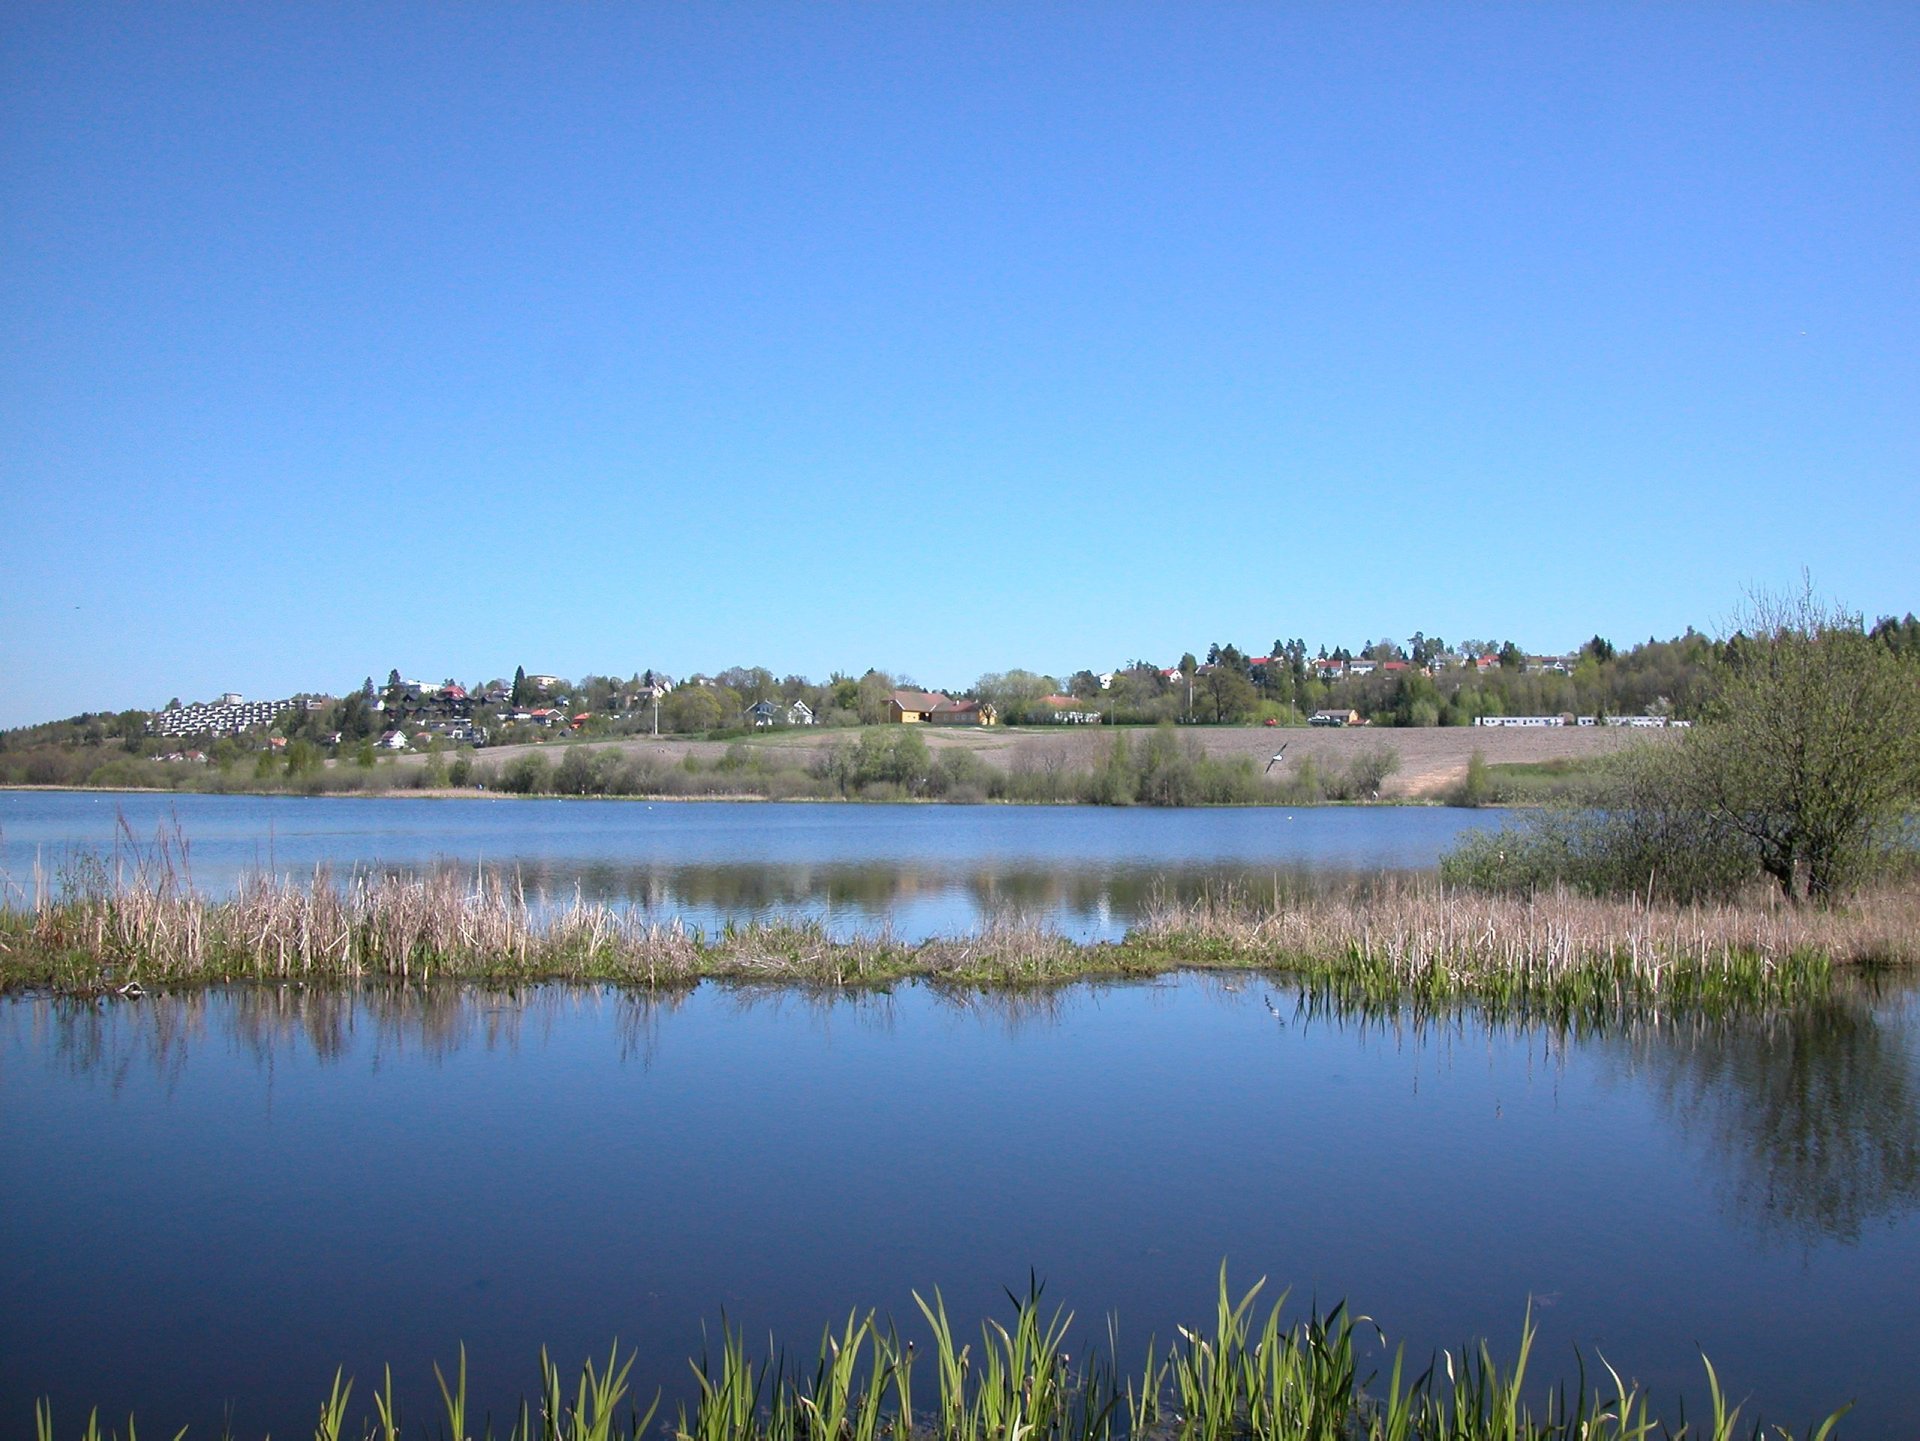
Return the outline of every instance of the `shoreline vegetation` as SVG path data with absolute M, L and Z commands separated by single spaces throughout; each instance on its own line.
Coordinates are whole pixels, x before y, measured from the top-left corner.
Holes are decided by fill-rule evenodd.
M 758 1357 L 722 1318 L 718 1344 L 692 1363 L 696 1391 L 664 1429 L 677 1441 L 1268 1441 L 1577 1441 L 1641 1441 L 1650 1436 L 1695 1436 L 1712 1441 L 1762 1434 L 1757 1418 L 1749 1430 L 1709 1359 L 1702 1355 L 1707 1406 L 1675 1432 L 1656 1418 L 1647 1392 L 1601 1357 L 1591 1371 L 1576 1347 L 1577 1381 L 1548 1389 L 1527 1379 L 1536 1330 L 1529 1308 L 1512 1361 L 1503 1364 L 1485 1341 L 1436 1355 L 1422 1367 L 1370 1319 L 1339 1305 L 1288 1324 L 1285 1292 L 1262 1313 L 1256 1306 L 1264 1280 L 1235 1300 L 1222 1265 L 1216 1314 L 1163 1348 L 1150 1339 L 1139 1362 L 1124 1360 L 1110 1322 L 1107 1346 L 1072 1355 L 1072 1314 L 1045 1306 L 1037 1279 L 1015 1301 L 1010 1324 L 987 1318 L 973 1340 L 956 1331 L 939 1292 L 912 1296 L 932 1342 L 924 1353 L 873 1311 L 825 1328 L 812 1364 L 775 1347 Z M 506 1422 L 508 1441 L 638 1441 L 653 1431 L 663 1392 L 646 1400 L 616 1342 L 601 1366 L 589 1360 L 570 1389 L 545 1351 L 540 1355 L 538 1401 L 523 1400 Z M 355 1383 L 338 1370 L 317 1414 L 315 1441 L 396 1441 L 406 1433 L 390 1370 L 351 1423 Z M 434 1367 L 446 1435 L 495 1437 L 491 1417 L 474 1417 L 464 1350 L 450 1375 Z M 1799 1431 L 1768 1429 L 1783 1441 L 1826 1441 L 1849 1406 Z M 35 1408 L 37 1441 L 57 1441 L 52 1403 L 40 1399 Z M 95 1413 L 81 1434 L 89 1441 L 105 1438 Z
M 617 799 L 1072 804 L 1115 806 L 1308 805 L 1372 801 L 1476 805 L 1529 804 L 1575 793 L 1598 761 L 1618 748 L 1661 742 L 1664 733 L 1580 730 L 1183 727 L 1165 726 L 974 731 L 921 726 L 804 733 L 795 730 L 593 740 L 581 736 L 491 748 L 307 762 L 298 757 L 260 766 L 121 757 L 87 768 L 0 769 L 0 789 L 140 790 L 164 793 L 317 796 L 362 795 L 501 795 Z
M 1304 897 L 1267 897 L 1232 888 L 1194 903 L 1162 902 L 1118 942 L 1079 943 L 1010 916 L 969 935 L 907 943 L 885 933 L 837 939 L 815 924 L 732 925 L 713 935 L 588 901 L 536 908 L 502 872 L 336 878 L 323 868 L 303 883 L 253 876 L 224 899 L 202 897 L 149 857 L 137 875 L 109 876 L 103 865 L 0 903 L 0 989 L 96 995 L 229 982 L 312 985 L 581 982 L 664 989 L 715 981 L 845 987 L 882 986 L 911 978 L 953 987 L 1035 987 L 1103 977 L 1142 977 L 1189 969 L 1285 974 L 1348 1000 L 1382 1004 L 1483 1005 L 1503 1012 L 1571 1020 L 1640 1014 L 1650 1009 L 1792 1003 L 1827 993 L 1837 968 L 1920 965 L 1920 881 L 1904 876 L 1831 907 L 1794 906 L 1758 889 L 1735 902 L 1600 897 L 1560 887 L 1523 896 L 1475 891 L 1428 876 Z

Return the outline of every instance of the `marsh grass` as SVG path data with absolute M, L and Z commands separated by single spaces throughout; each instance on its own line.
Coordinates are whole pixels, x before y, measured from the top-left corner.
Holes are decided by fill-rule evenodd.
M 484 870 L 419 878 L 361 874 L 340 881 L 323 869 L 303 883 L 251 877 L 223 900 L 197 895 L 176 858 L 127 869 L 73 868 L 57 886 L 37 877 L 33 896 L 0 903 L 0 985 L 87 994 L 240 980 L 273 984 L 591 981 L 654 989 L 687 987 L 703 979 L 855 988 L 915 977 L 950 986 L 1038 987 L 1090 976 L 1156 974 L 1178 969 L 1262 970 L 1293 975 L 1357 1001 L 1479 1002 L 1502 1009 L 1551 1013 L 1795 1001 L 1826 992 L 1835 968 L 1920 963 L 1920 884 L 1909 878 L 1841 908 L 1787 907 L 1761 892 L 1745 903 L 1672 904 L 1553 891 L 1525 897 L 1491 895 L 1416 879 L 1305 897 L 1227 889 L 1194 903 L 1161 902 L 1119 943 L 1078 944 L 1017 916 L 996 920 L 972 934 L 907 943 L 886 932 L 838 939 L 815 923 L 732 925 L 713 935 L 578 898 L 562 906 L 534 907 L 510 876 Z
M 1505 1010 L 1548 1012 L 1708 1007 L 1742 1002 L 1791 1003 L 1827 994 L 1836 968 L 1920 964 L 1920 886 L 1891 887 L 1845 908 L 1816 911 L 1786 905 L 1761 892 L 1745 903 L 1680 904 L 1601 898 L 1563 889 L 1522 897 L 1498 896 L 1417 880 L 1283 904 L 1231 892 L 1183 905 L 1162 905 L 1127 937 L 1129 949 L 1158 950 L 1190 966 L 1231 965 L 1252 956 L 1352 1001 L 1478 1001 Z
M 884 985 L 910 976 L 948 987 L 1043 987 L 1085 977 L 1159 974 L 1174 970 L 1258 970 L 1289 974 L 1347 1003 L 1480 1003 L 1506 1012 L 1557 1014 L 1793 1002 L 1826 993 L 1835 968 L 1920 965 L 1920 876 L 1909 869 L 1843 907 L 1796 907 L 1757 887 L 1739 902 L 1670 903 L 1654 896 L 1609 898 L 1563 888 L 1515 896 L 1448 884 L 1441 878 L 1385 878 L 1312 892 L 1227 885 L 1191 902 L 1159 898 L 1122 941 L 1080 944 L 1012 912 L 968 934 L 906 943 L 888 931 L 836 938 L 815 922 L 730 924 L 713 935 L 578 896 L 565 905 L 531 904 L 516 875 L 492 869 L 410 876 L 360 872 L 341 879 L 320 867 L 304 883 L 255 873 L 220 900 L 197 893 L 185 836 L 163 834 L 144 846 L 126 832 L 109 857 L 76 852 L 50 876 L 37 867 L 29 888 L 0 884 L 0 990 L 34 986 L 77 995 L 235 981 L 277 984 L 427 984 L 447 978 L 510 986 L 545 981 L 602 982 L 657 991 L 689 987 L 701 980 L 843 988 Z
M 1262 1315 L 1255 1309 L 1264 1281 L 1236 1298 L 1222 1266 L 1213 1324 L 1181 1329 L 1165 1352 L 1149 1342 L 1141 1371 L 1122 1375 L 1113 1341 L 1076 1362 L 1068 1348 L 1072 1314 L 1045 1306 L 1038 1282 L 1016 1296 L 1011 1324 L 988 1318 L 970 1340 L 953 1327 L 939 1294 L 913 1297 L 932 1336 L 926 1359 L 872 1312 L 826 1329 L 811 1368 L 774 1351 L 757 1358 L 723 1319 L 718 1343 L 692 1364 L 696 1390 L 670 1426 L 674 1441 L 1644 1441 L 1653 1437 L 1730 1441 L 1747 1436 L 1828 1441 L 1845 1407 L 1801 1433 L 1742 1423 L 1711 1363 L 1703 1359 L 1708 1405 L 1703 1421 L 1670 1427 L 1653 1417 L 1646 1391 L 1601 1360 L 1592 1387 L 1582 1357 L 1574 1384 L 1545 1389 L 1527 1384 L 1535 1329 L 1529 1312 L 1512 1362 L 1504 1365 L 1485 1342 L 1439 1353 L 1416 1376 L 1374 1323 L 1339 1307 L 1287 1324 L 1284 1293 Z M 639 1441 L 651 1430 L 660 1400 L 640 1408 L 629 1379 L 634 1360 L 615 1345 L 603 1366 L 587 1362 L 570 1396 L 543 1350 L 537 1404 L 524 1400 L 501 1441 Z M 398 1441 L 404 1433 L 390 1370 L 357 1432 L 348 1421 L 354 1383 L 338 1372 L 316 1415 L 315 1441 Z M 463 1440 L 498 1433 L 472 1427 L 464 1349 L 451 1379 L 435 1367 L 442 1433 Z M 915 1366 L 931 1365 L 935 1379 L 926 1409 L 914 1407 Z M 37 1441 L 57 1441 L 50 1407 L 36 1404 Z M 96 1414 L 80 1434 L 86 1441 L 105 1441 Z M 137 1441 L 131 1418 L 125 1441 Z

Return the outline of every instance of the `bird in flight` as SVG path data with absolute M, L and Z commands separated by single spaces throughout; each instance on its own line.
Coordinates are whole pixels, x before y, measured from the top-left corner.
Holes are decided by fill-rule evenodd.
M 1283 743 L 1279 751 L 1274 754 L 1269 760 L 1267 764 L 1265 773 L 1270 773 L 1274 766 L 1282 762 L 1287 744 Z

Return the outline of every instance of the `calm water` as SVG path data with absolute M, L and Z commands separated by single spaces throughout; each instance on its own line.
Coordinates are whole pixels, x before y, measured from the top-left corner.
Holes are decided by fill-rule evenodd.
M 518 876 L 536 902 L 582 895 L 713 930 L 732 920 L 816 920 L 841 935 L 889 926 L 905 939 L 968 932 L 996 914 L 1016 912 L 1078 938 L 1115 938 L 1156 898 L 1188 899 L 1229 886 L 1265 893 L 1431 867 L 1462 829 L 1500 824 L 1502 812 L 1420 808 L 1125 810 L 1060 807 L 860 806 L 793 804 L 243 797 L 0 792 L 0 881 L 31 895 L 37 874 L 52 886 L 72 875 L 80 852 L 123 866 L 155 851 L 156 837 L 186 838 L 184 872 L 201 891 L 219 894 L 245 872 L 267 870 L 304 879 L 317 867 L 414 873 L 439 867 L 497 866 Z
M 1220 1258 L 1244 1281 L 1266 1273 L 1301 1297 L 1348 1298 L 1418 1353 L 1487 1333 L 1507 1357 L 1532 1296 L 1543 1372 L 1564 1371 L 1573 1341 L 1658 1389 L 1702 1395 L 1696 1344 L 1752 1408 L 1793 1424 L 1852 1395 L 1862 1403 L 1846 1435 L 1912 1435 L 1920 1379 L 1920 1007 L 1909 990 L 1855 997 L 1792 1019 L 1563 1039 L 1537 1029 L 1307 1018 L 1284 988 L 1186 978 L 1153 984 L 1079 986 L 1039 1000 L 961 999 L 909 984 L 886 996 L 831 999 L 711 987 L 660 1004 L 597 989 L 386 996 L 239 990 L 94 1007 L 18 997 L 0 1007 L 0 1432 L 25 1432 L 34 1396 L 51 1394 L 68 1428 L 96 1401 L 111 1415 L 139 1405 L 143 1433 L 217 1435 L 228 1403 L 239 1434 L 304 1435 L 337 1363 L 358 1376 L 363 1399 L 387 1360 L 422 1422 L 433 1373 L 463 1342 L 497 1409 L 531 1386 L 542 1341 L 570 1366 L 618 1338 L 641 1352 L 636 1374 L 681 1386 L 704 1319 L 811 1347 L 821 1324 L 863 1304 L 911 1316 L 910 1289 L 941 1285 L 959 1315 L 993 1313 L 1034 1268 L 1079 1313 L 1077 1350 L 1101 1337 L 1112 1307 L 1128 1353 L 1209 1312 Z

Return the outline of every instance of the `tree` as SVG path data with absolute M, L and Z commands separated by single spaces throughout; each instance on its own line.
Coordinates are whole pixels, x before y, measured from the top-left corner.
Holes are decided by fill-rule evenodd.
M 682 733 L 718 729 L 738 719 L 737 715 L 723 702 L 732 692 L 721 693 L 718 688 L 693 684 L 678 686 L 660 702 L 660 722 L 663 729 Z
M 1790 601 L 1758 596 L 1709 669 L 1712 689 L 1700 705 L 1698 723 L 1670 740 L 1629 748 L 1608 761 L 1588 804 L 1536 812 L 1522 834 L 1492 833 L 1463 842 L 1447 860 L 1457 878 L 1509 887 L 1568 882 L 1598 892 L 1641 893 L 1654 889 L 1673 899 L 1729 898 L 1764 875 L 1793 903 L 1828 903 L 1868 878 L 1877 862 L 1902 843 L 1903 807 L 1920 793 L 1920 666 L 1867 635 L 1858 616 L 1820 602 L 1809 588 Z
M 516 666 L 510 696 L 511 705 L 516 709 L 522 708 L 530 699 L 530 689 L 523 666 Z
M 1014 668 L 1004 673 L 985 673 L 975 682 L 974 693 L 977 698 L 993 705 L 1004 721 L 1015 723 L 1039 719 L 1045 710 L 1042 704 L 1044 698 L 1058 690 L 1058 682 L 1054 677 Z
M 884 724 L 889 718 L 888 703 L 895 688 L 894 679 L 885 672 L 870 668 L 861 678 L 856 687 L 856 709 L 862 725 Z
M 1200 677 L 1200 693 L 1217 724 L 1244 718 L 1257 704 L 1257 696 L 1243 666 L 1221 663 L 1215 665 Z
M 1716 688 L 1687 744 L 1687 791 L 1704 815 L 1744 841 L 1758 866 L 1793 900 L 1825 901 L 1860 882 L 1878 850 L 1895 838 L 1902 804 L 1920 794 L 1920 667 L 1869 637 L 1859 616 L 1821 602 L 1808 587 L 1793 601 L 1757 596 L 1715 670 Z

